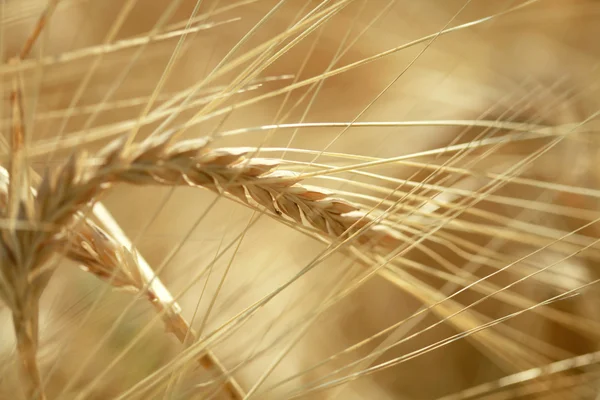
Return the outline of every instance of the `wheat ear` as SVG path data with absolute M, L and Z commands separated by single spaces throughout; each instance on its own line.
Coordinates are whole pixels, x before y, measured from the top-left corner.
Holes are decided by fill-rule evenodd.
M 250 150 L 244 148 L 222 149 L 208 149 L 206 139 L 200 139 L 171 143 L 168 137 L 145 141 L 132 147 L 126 154 L 120 140 L 112 142 L 93 159 L 82 152 L 76 152 L 62 167 L 47 173 L 39 187 L 36 199 L 37 222 L 65 227 L 72 226 L 74 214 L 114 183 L 125 182 L 140 185 L 199 186 L 218 192 L 223 191 L 247 203 L 252 200 L 278 215 L 284 215 L 301 224 L 306 222 L 328 236 L 342 239 L 360 230 L 360 235 L 355 239 L 360 243 L 372 243 L 378 247 L 395 248 L 400 242 L 400 237 L 392 230 L 377 222 L 370 216 L 360 211 L 359 207 L 342 199 L 333 197 L 330 192 L 322 188 L 299 184 L 302 178 L 293 172 L 276 169 L 281 160 L 244 157 Z M 65 231 L 51 233 L 42 231 L 36 232 L 39 240 L 60 240 Z
M 144 263 L 140 263 L 137 255 L 105 233 L 102 229 L 87 219 L 85 222 L 78 225 L 77 229 L 69 231 L 65 237 L 65 246 L 68 250 L 67 257 L 81 264 L 85 270 L 108 282 L 113 286 L 145 295 L 162 319 L 167 330 L 175 335 L 183 345 L 195 342 L 198 336 L 181 314 L 180 308 L 167 289 L 156 275 L 152 269 L 143 267 Z M 198 358 L 198 362 L 206 369 L 216 371 L 222 374 L 227 378 L 224 387 L 228 397 L 235 400 L 244 398 L 244 392 L 237 382 L 228 375 L 227 371 L 212 352 L 209 350 Z
M 166 137 L 147 140 L 134 147 L 126 158 L 121 158 L 122 140 L 118 140 L 107 146 L 95 162 L 89 180 L 101 179 L 107 183 L 126 182 L 138 185 L 198 186 L 217 192 L 224 192 L 237 198 L 247 204 L 252 201 L 279 216 L 284 215 L 302 225 L 308 224 L 329 237 L 344 239 L 360 231 L 355 239 L 361 244 L 369 243 L 378 248 L 396 248 L 401 242 L 401 237 L 392 229 L 378 223 L 375 218 L 362 211 L 360 207 L 336 196 L 324 188 L 301 184 L 303 177 L 294 172 L 278 169 L 282 160 L 246 156 L 255 150 L 248 148 L 227 148 L 209 149 L 207 139 L 197 139 L 173 143 Z M 67 165 L 63 169 L 72 168 Z

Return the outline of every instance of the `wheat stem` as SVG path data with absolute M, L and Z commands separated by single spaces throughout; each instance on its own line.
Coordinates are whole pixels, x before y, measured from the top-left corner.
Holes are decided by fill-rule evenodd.
M 20 314 L 13 314 L 13 323 L 14 327 L 18 353 L 20 358 L 22 373 L 25 383 L 27 398 L 33 400 L 45 400 L 45 396 L 36 357 L 38 346 L 38 309 L 37 300 L 29 299 L 25 302 L 29 303 L 28 312 L 24 312 Z

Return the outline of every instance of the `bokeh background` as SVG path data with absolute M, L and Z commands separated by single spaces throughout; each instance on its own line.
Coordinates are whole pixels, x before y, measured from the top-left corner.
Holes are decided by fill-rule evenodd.
M 237 109 L 185 129 L 185 138 L 285 122 L 409 121 L 494 119 L 554 126 L 582 122 L 599 110 L 598 73 L 600 25 L 598 1 L 541 0 L 513 13 L 416 45 L 327 79 L 308 108 L 312 94 L 304 88 Z M 198 3 L 196 30 L 188 34 L 152 109 L 207 77 L 223 58 L 279 1 L 181 1 L 170 17 L 165 17 L 173 1 L 139 0 L 112 41 L 123 48 L 105 53 L 93 74 L 87 75 L 97 58 L 84 53 L 110 48 L 105 39 L 125 1 L 121 0 L 62 0 L 18 77 L 24 82 L 24 111 L 32 144 L 41 146 L 82 132 L 84 139 L 103 127 L 137 119 L 157 86 L 181 35 L 165 35 L 183 29 Z M 265 215 L 246 233 L 237 251 L 230 250 L 207 272 L 217 252 L 243 231 L 254 212 L 236 203 L 201 189 L 118 186 L 102 200 L 151 266 L 161 266 L 161 279 L 176 294 L 204 271 L 200 279 L 179 299 L 185 316 L 206 334 L 290 278 L 327 246 Z M 472 208 L 500 216 L 491 223 L 478 214 L 464 214 L 459 220 L 484 227 L 478 230 L 457 226 L 442 230 L 469 246 L 488 246 L 499 263 L 507 264 L 594 219 L 598 213 L 597 120 L 590 120 L 587 132 L 576 132 L 523 169 L 521 177 L 587 189 L 592 195 L 548 190 L 515 183 L 504 185 L 493 194 L 515 200 L 515 205 L 483 199 Z M 355 0 L 333 16 L 261 72 L 241 92 L 224 97 L 221 107 L 234 105 L 323 73 L 340 50 L 350 46 L 334 67 L 349 64 L 449 27 L 493 15 L 520 4 L 516 1 L 411 1 Z M 49 397 L 72 398 L 110 364 L 152 318 L 152 309 L 140 299 L 98 351 L 92 353 L 133 295 L 116 291 L 65 260 L 43 297 L 40 359 Z M 332 390 L 306 395 L 312 399 L 433 399 L 556 359 L 536 356 L 525 336 L 530 336 L 552 346 L 555 357 L 598 351 L 598 337 L 530 312 L 507 322 L 524 354 L 507 349 L 504 358 L 477 340 L 462 339 L 409 361 Z M 300 328 L 296 325 L 321 303 L 341 275 L 348 271 L 358 274 L 365 268 L 350 256 L 339 251 L 270 302 L 246 324 L 213 349 L 223 363 L 231 369 L 261 349 L 262 355 L 244 364 L 233 373 L 242 386 L 249 389 Z M 377 275 L 315 321 L 262 387 L 273 385 L 411 315 L 423 302 Z M 314 150 L 384 158 L 407 155 L 485 137 L 500 137 L 507 132 L 473 127 L 424 126 L 416 127 L 277 129 L 217 138 L 213 147 L 257 146 Z M 101 380 L 90 399 L 111 399 L 180 353 L 182 346 L 157 323 Z M 479 190 L 487 182 L 486 173 L 501 174 L 548 143 L 546 139 L 505 144 L 491 150 L 475 148 L 451 165 L 473 172 L 465 176 L 440 171 L 430 182 L 467 192 Z M 48 3 L 38 0 L 10 0 L 2 3 L 2 34 L 3 134 L 7 136 L 8 95 L 14 75 L 7 60 L 19 51 Z M 553 270 L 516 286 L 513 291 L 536 303 L 598 278 L 596 245 L 589 250 L 558 264 Z M 273 13 L 235 53 L 241 56 L 279 34 L 322 2 L 289 0 Z M 1 350 L 0 396 L 13 399 L 19 388 L 9 311 L 0 307 Z M 592 286 L 549 307 L 593 326 L 599 322 L 598 287 Z M 439 258 L 415 248 L 402 258 L 446 273 L 444 261 L 461 270 L 477 262 L 433 241 L 424 242 Z M 384 337 L 359 350 L 309 372 L 263 396 L 283 399 L 293 390 L 371 352 Z M 595 239 L 600 232 L 594 224 L 562 248 L 544 250 L 514 268 L 543 268 Z M 427 346 L 461 330 L 452 324 L 443 324 L 380 356 L 378 363 Z M 198 103 L 175 118 L 169 126 L 186 123 L 204 104 L 201 99 L 217 95 L 247 67 L 247 62 L 211 82 L 197 94 Z M 367 171 L 418 183 L 430 178 L 431 169 L 393 162 Z M 195 385 L 208 377 L 200 370 L 191 367 L 169 398 L 206 398 L 206 391 Z M 598 382 L 592 378 L 586 385 L 531 394 L 530 398 L 595 398 Z M 382 196 L 375 188 L 353 186 L 344 181 L 317 177 L 307 183 L 367 196 Z M 31 157 L 31 166 L 39 172 L 56 165 L 74 149 L 59 149 Z M 476 311 L 495 319 L 518 309 L 495 297 L 477 306 Z M 402 200 L 407 205 L 424 208 L 423 199 L 447 195 L 446 191 L 417 187 L 418 192 Z M 438 293 L 447 281 L 406 265 L 401 266 Z M 337 176 L 391 190 L 398 184 L 346 173 Z M 272 151 L 260 155 L 309 162 L 316 154 Z M 439 165 L 450 158 L 450 154 L 417 157 L 419 163 Z M 358 162 L 322 155 L 316 162 L 335 166 Z M 137 138 L 144 138 L 160 125 L 161 121 L 142 125 Z M 410 333 L 440 320 L 436 314 L 428 314 Z M 468 291 L 455 299 L 465 305 L 482 294 Z M 207 310 L 226 270 L 225 282 L 206 321 Z M 505 285 L 516 279 L 508 273 L 493 277 L 494 284 Z M 106 139 L 75 146 L 93 153 Z M 142 51 L 130 41 L 156 35 Z M 482 265 L 475 274 L 483 277 L 494 269 Z M 446 201 L 458 203 L 467 196 L 455 195 Z M 90 79 L 84 91 L 77 91 L 83 79 Z M 61 390 L 77 376 L 68 394 Z M 272 344 L 282 333 L 292 330 L 283 340 Z M 446 210 L 432 209 L 433 220 Z M 103 107 L 90 119 L 96 104 Z M 519 398 L 517 392 L 503 398 Z

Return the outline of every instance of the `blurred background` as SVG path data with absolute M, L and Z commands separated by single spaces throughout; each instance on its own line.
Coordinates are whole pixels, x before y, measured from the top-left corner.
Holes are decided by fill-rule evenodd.
M 347 172 L 311 177 L 306 183 L 327 188 L 350 201 L 385 210 L 387 206 L 372 200 L 385 198 L 399 205 L 388 218 L 408 244 L 423 239 L 387 267 L 401 283 L 377 274 L 319 316 L 303 331 L 307 319 L 341 280 L 363 275 L 369 270 L 352 252 L 335 251 L 211 349 L 248 391 L 287 345 L 300 338 L 256 392 L 256 398 L 286 399 L 294 394 L 312 399 L 435 399 L 559 360 L 598 351 L 600 328 L 597 285 L 579 288 L 598 279 L 598 212 L 600 185 L 597 163 L 598 149 L 600 3 L 596 1 L 371 0 L 337 1 L 203 0 L 61 0 L 27 59 L 15 64 L 8 61 L 20 51 L 49 2 L 38 0 L 7 0 L 1 4 L 3 135 L 8 136 L 11 85 L 18 79 L 23 85 L 23 111 L 32 148 L 30 164 L 39 173 L 56 166 L 74 151 L 95 151 L 154 110 L 167 111 L 154 120 L 141 122 L 136 139 L 189 123 L 200 109 L 203 117 L 186 127 L 182 138 L 217 137 L 211 147 L 263 146 L 260 156 L 285 160 L 283 168 L 299 170 L 308 162 L 334 167 L 393 157 L 399 160 L 364 169 L 369 175 Z M 101 199 L 146 260 L 178 298 L 184 315 L 202 335 L 212 331 L 282 284 L 327 249 L 327 244 L 264 214 L 237 240 L 257 212 L 203 189 L 119 185 Z M 157 322 L 139 338 L 154 311 L 142 298 L 122 319 L 118 317 L 134 296 L 114 289 L 65 260 L 49 285 L 42 300 L 40 362 L 49 398 L 72 398 L 101 375 L 87 399 L 113 399 L 180 354 L 182 346 Z M 593 364 L 483 395 L 476 398 L 595 399 L 598 395 L 598 370 Z M 408 354 L 490 321 L 527 308 L 569 291 L 572 295 L 377 372 L 325 390 L 307 391 L 318 382 L 326 382 Z M 0 305 L 0 391 L 2 398 L 17 398 L 19 385 L 10 312 Z M 210 398 L 216 386 L 201 386 L 208 374 L 192 364 L 176 383 L 135 398 Z M 313 369 L 320 361 L 373 336 L 474 281 L 511 264 L 509 268 L 451 299 L 455 302 L 402 326 Z M 253 129 L 266 125 L 288 123 L 380 122 L 414 121 L 406 126 Z M 532 140 L 523 138 L 533 130 L 478 126 L 477 120 L 551 127 Z M 421 334 L 353 368 L 335 372 L 381 347 L 423 330 Z M 370 58 L 370 62 L 286 92 L 285 87 Z M 489 298 L 449 321 L 424 329 L 489 294 Z M 336 11 L 292 31 L 294 24 L 330 7 Z M 204 81 L 187 104 L 169 102 Z M 489 20 L 442 35 L 437 32 L 492 16 Z M 378 57 L 374 56 L 429 35 L 429 39 Z M 273 56 L 272 62 L 251 64 L 263 54 Z M 478 146 L 480 140 L 496 141 L 494 145 Z M 443 149 L 462 144 L 460 152 Z M 522 278 L 508 290 L 495 291 Z M 230 84 L 243 82 L 232 94 Z

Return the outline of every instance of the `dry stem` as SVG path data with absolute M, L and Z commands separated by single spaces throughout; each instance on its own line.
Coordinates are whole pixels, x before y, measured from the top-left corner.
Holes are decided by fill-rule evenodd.
M 22 374 L 26 383 L 26 394 L 28 399 L 35 400 L 45 400 L 45 397 L 36 357 L 38 346 L 38 299 L 30 300 L 21 308 L 22 313 L 13 313 L 13 322 L 17 344 L 17 350 L 20 358 Z
M 7 198 L 2 215 L 10 221 L 10 228 L 3 231 L 1 236 L 2 246 L 0 272 L 2 284 L 0 288 L 0 297 L 7 300 L 12 313 L 18 352 L 22 365 L 23 377 L 26 382 L 26 392 L 29 399 L 44 400 L 45 396 L 37 362 L 39 306 L 39 299 L 51 275 L 51 271 L 35 271 L 36 264 L 30 263 L 29 254 L 22 249 L 30 244 L 34 236 L 31 232 L 15 230 L 17 221 L 30 221 L 33 213 L 33 204 L 26 161 L 26 137 L 23 122 L 22 93 L 18 81 L 15 76 L 11 93 L 11 120 L 12 124 L 11 139 L 11 172 L 13 179 L 7 186 Z M 50 0 L 18 56 L 8 64 L 17 64 L 28 55 L 52 14 L 59 0 Z M 42 251 L 37 255 L 39 264 L 43 263 L 50 254 L 46 251 Z

